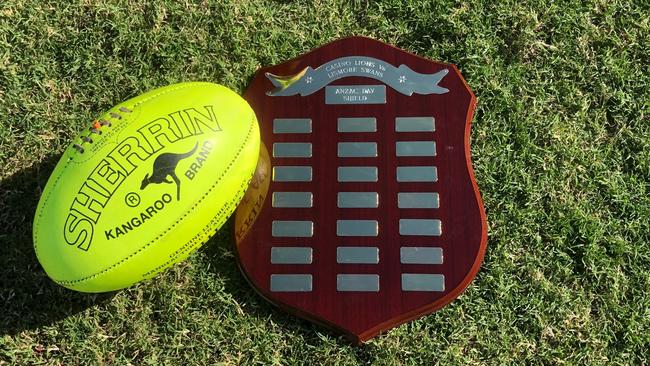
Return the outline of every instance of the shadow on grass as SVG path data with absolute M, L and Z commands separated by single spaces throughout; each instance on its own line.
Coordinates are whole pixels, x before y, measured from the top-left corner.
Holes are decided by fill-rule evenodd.
M 41 192 L 60 156 L 56 155 L 47 158 L 0 181 L 0 267 L 0 336 L 13 334 L 51 324 L 70 315 L 78 313 L 88 308 L 109 300 L 115 293 L 99 294 L 85 294 L 72 291 L 59 286 L 49 279 L 38 262 L 33 249 L 32 232 L 33 217 Z
M 0 181 L 0 225 L 3 229 L 0 233 L 0 335 L 14 335 L 26 330 L 33 330 L 50 325 L 92 307 L 99 306 L 108 302 L 119 292 L 100 294 L 85 294 L 63 288 L 49 279 L 40 265 L 33 250 L 32 229 L 33 218 L 40 195 L 59 157 L 55 155 L 46 158 L 29 168 L 24 169 Z M 212 241 L 211 245 L 202 248 L 210 262 L 208 268 L 225 279 L 224 292 L 231 295 L 240 304 L 245 315 L 266 320 L 271 319 L 275 325 L 282 328 L 284 332 L 301 338 L 304 342 L 317 345 L 322 344 L 324 336 L 335 339 L 341 346 L 350 345 L 346 338 L 331 330 L 296 317 L 267 302 L 250 286 L 237 266 L 231 233 L 232 220 L 230 220 Z

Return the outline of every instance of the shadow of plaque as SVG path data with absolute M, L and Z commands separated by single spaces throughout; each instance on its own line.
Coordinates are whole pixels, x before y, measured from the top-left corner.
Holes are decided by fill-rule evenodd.
M 279 65 L 258 70 L 244 96 L 258 115 L 263 143 L 257 172 L 235 218 L 236 251 L 241 269 L 247 279 L 263 297 L 289 312 L 343 332 L 356 342 L 362 342 L 393 327 L 437 310 L 458 297 L 476 275 L 485 253 L 487 226 L 483 206 L 471 167 L 469 142 L 471 121 L 477 100 L 455 66 L 425 59 L 370 38 L 352 37 L 333 42 Z

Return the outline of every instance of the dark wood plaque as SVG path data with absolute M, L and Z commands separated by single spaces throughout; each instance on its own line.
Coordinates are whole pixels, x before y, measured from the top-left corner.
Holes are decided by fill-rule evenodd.
M 333 42 L 279 65 L 258 70 L 244 96 L 258 116 L 263 143 L 258 170 L 250 188 L 236 213 L 235 230 L 238 260 L 243 273 L 256 290 L 269 301 L 297 315 L 342 331 L 359 343 L 395 326 L 437 310 L 460 295 L 477 273 L 486 250 L 487 228 L 483 206 L 471 167 L 469 137 L 476 99 L 455 66 L 431 61 L 369 38 L 352 37 Z

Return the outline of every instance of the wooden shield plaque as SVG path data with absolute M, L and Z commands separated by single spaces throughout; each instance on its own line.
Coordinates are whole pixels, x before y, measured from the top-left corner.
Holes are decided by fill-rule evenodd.
M 455 66 L 427 60 L 378 41 L 361 37 L 352 37 L 333 42 L 282 64 L 258 70 L 244 96 L 258 116 L 263 143 L 257 173 L 236 213 L 235 225 L 236 251 L 242 272 L 258 292 L 269 301 L 297 315 L 342 331 L 358 342 L 362 342 L 390 328 L 439 309 L 460 295 L 477 273 L 485 252 L 487 227 L 482 203 L 471 167 L 469 137 L 476 99 Z

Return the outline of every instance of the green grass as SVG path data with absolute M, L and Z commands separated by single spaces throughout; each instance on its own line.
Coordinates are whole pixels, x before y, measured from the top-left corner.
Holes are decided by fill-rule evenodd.
M 645 365 L 650 358 L 650 6 L 647 1 L 476 1 L 460 4 L 449 1 L 253 1 L 223 0 L 193 4 L 169 0 L 138 2 L 5 0 L 0 5 L 0 365 L 31 364 L 183 365 L 188 364 L 290 364 L 465 365 L 488 364 Z M 31 224 L 39 194 L 64 147 L 94 116 L 118 102 L 158 86 L 189 80 L 207 80 L 221 83 L 241 92 L 258 67 L 275 64 L 342 36 L 357 34 L 378 38 L 425 57 L 457 64 L 479 99 L 472 132 L 472 158 L 490 222 L 487 255 L 478 277 L 458 300 L 434 314 L 395 329 L 361 347 L 352 346 L 337 335 L 275 309 L 255 294 L 237 270 L 228 233 L 225 229 L 188 260 L 153 280 L 113 294 L 100 296 L 77 294 L 59 287 L 46 278 L 32 251 Z

